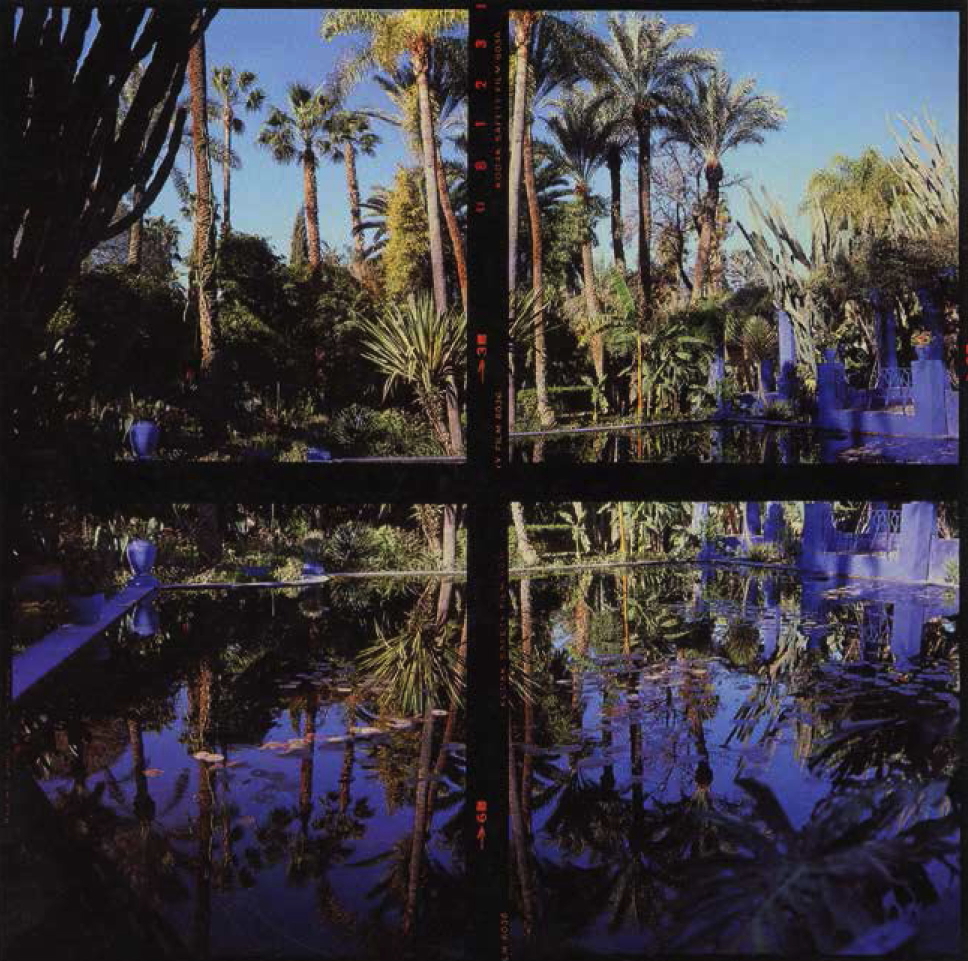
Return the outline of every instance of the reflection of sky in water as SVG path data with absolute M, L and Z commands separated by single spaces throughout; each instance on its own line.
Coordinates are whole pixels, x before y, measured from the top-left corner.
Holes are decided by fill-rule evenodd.
M 633 661 L 622 656 L 621 596 L 617 578 L 604 578 L 616 587 L 604 596 L 612 619 L 590 633 L 585 671 L 573 659 L 574 599 L 535 616 L 548 618 L 551 648 L 567 659 L 553 686 L 560 711 L 568 714 L 577 681 L 581 690 L 580 730 L 574 716 L 567 739 L 581 748 L 563 750 L 546 727 L 537 725 L 536 794 L 549 784 L 549 763 L 564 776 L 572 770 L 590 791 L 588 818 L 607 795 L 611 777 L 621 803 L 631 804 L 635 782 L 640 782 L 644 809 L 697 799 L 697 767 L 705 758 L 713 774 L 707 800 L 711 810 L 749 817 L 749 797 L 736 780 L 750 777 L 771 788 L 795 832 L 806 829 L 820 801 L 841 795 L 840 776 L 822 764 L 808 765 L 809 757 L 858 718 L 862 724 L 887 709 L 899 712 L 895 720 L 914 725 L 955 717 L 957 673 L 950 660 L 921 657 L 922 641 L 941 635 L 953 640 L 951 616 L 957 612 L 957 593 L 940 588 L 849 582 L 801 592 L 799 580 L 784 575 L 765 590 L 749 590 L 741 573 L 707 574 L 701 592 L 694 593 L 694 575 L 681 572 L 679 583 L 668 584 L 645 605 L 650 615 L 670 614 L 687 627 L 705 618 L 709 627 L 706 642 L 695 637 L 643 660 L 633 617 Z M 543 806 L 535 802 L 532 828 L 537 857 L 565 868 L 607 863 L 609 856 L 591 845 L 575 855 L 560 845 L 548 828 L 555 817 L 555 799 Z M 602 915 L 570 942 L 605 951 L 654 950 L 656 934 L 628 921 L 615 927 Z M 731 663 L 727 632 L 742 620 L 752 627 L 757 655 L 745 667 Z M 859 778 L 870 783 L 890 772 L 909 777 L 904 758 L 888 758 L 885 772 L 869 764 Z M 926 867 L 941 891 L 953 883 L 948 869 L 934 861 Z M 641 733 L 641 775 L 633 773 L 632 730 L 636 725 Z M 598 576 L 589 581 L 585 595 L 594 610 L 601 595 Z M 792 650 L 801 660 L 793 674 L 776 667 Z M 768 709 L 743 725 L 739 719 L 759 699 Z M 569 596 L 579 582 L 562 578 L 556 598 Z M 554 920 L 556 906 L 552 898 L 545 907 Z M 901 742 L 899 753 L 911 752 L 913 744 Z M 607 693 L 611 722 L 603 719 Z
M 369 937 L 382 895 L 373 889 L 387 877 L 392 859 L 358 864 L 389 853 L 414 830 L 414 799 L 421 725 L 419 718 L 403 730 L 392 730 L 388 718 L 374 717 L 366 700 L 350 710 L 346 691 L 335 691 L 353 683 L 346 669 L 323 665 L 306 655 L 298 666 L 273 672 L 267 683 L 272 720 L 254 743 L 222 742 L 217 729 L 221 682 L 216 675 L 212 688 L 212 722 L 203 749 L 224 755 L 225 762 L 208 765 L 213 787 L 209 942 L 212 955 L 260 952 L 288 956 L 334 952 L 340 956 L 357 956 Z M 160 902 L 163 916 L 191 946 L 198 915 L 198 876 L 201 763 L 191 756 L 192 689 L 198 682 L 198 669 L 190 666 L 171 703 L 175 717 L 160 730 L 142 729 L 147 790 L 155 806 L 152 830 L 163 835 L 175 857 L 175 873 L 187 893 L 179 899 Z M 360 735 L 352 739 L 352 776 L 345 816 L 356 819 L 358 836 L 343 837 L 324 848 L 333 853 L 320 872 L 296 880 L 286 875 L 301 831 L 301 781 L 311 773 L 309 840 L 325 838 L 328 827 L 313 825 L 325 813 L 339 821 L 341 777 L 345 775 L 348 725 L 386 727 L 385 733 Z M 132 748 L 125 737 L 107 755 L 108 768 L 87 773 L 87 791 L 107 783 L 99 803 L 131 822 L 136 793 Z M 444 807 L 444 794 L 453 791 L 454 754 L 450 751 L 442 791 L 435 802 L 426 854 L 459 882 L 459 868 L 439 829 L 454 817 L 455 807 Z M 318 691 L 314 746 L 287 755 L 282 749 L 262 749 L 267 742 L 285 742 L 306 734 L 306 694 Z M 273 810 L 286 809 L 292 819 L 282 827 L 281 859 L 272 864 L 256 834 L 270 824 Z M 222 804 L 237 808 L 230 822 L 235 835 L 230 844 L 236 867 L 228 887 L 219 885 L 219 869 L 224 853 Z M 66 750 L 61 752 L 57 776 L 39 782 L 54 804 L 73 787 Z M 329 889 L 350 923 L 338 923 L 319 914 L 320 884 Z M 403 781 L 396 787 L 396 806 L 391 812 L 385 784 L 377 767 L 381 757 Z M 399 928 L 404 903 L 395 897 L 378 922 L 392 931 Z M 111 852 L 134 871 L 139 847 L 135 841 Z M 431 766 L 437 761 L 446 716 L 435 717 Z M 126 730 L 124 718 L 120 724 L 102 719 L 93 724 L 99 730 Z M 247 849 L 262 849 L 262 867 L 254 867 L 247 856 Z M 248 867 L 254 882 L 251 887 L 240 886 L 239 870 Z M 111 775 L 124 795 L 121 806 L 112 795 Z M 45 708 L 53 723 L 64 720 L 52 703 Z M 174 789 L 180 777 L 189 780 L 179 801 Z M 230 697 L 231 675 L 226 674 L 222 696 Z M 295 697 L 297 712 L 295 727 L 289 706 Z M 404 851 L 402 872 L 405 883 L 408 860 Z M 110 708 L 97 715 L 110 720 Z

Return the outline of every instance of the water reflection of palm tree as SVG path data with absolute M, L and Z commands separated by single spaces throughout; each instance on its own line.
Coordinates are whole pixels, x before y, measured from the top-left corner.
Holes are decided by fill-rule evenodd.
M 210 763 L 200 759 L 197 763 L 198 787 L 196 798 L 198 804 L 197 833 L 197 848 L 195 862 L 195 905 L 192 943 L 194 955 L 203 959 L 209 957 L 210 949 L 213 814 L 215 800 L 214 769 Z M 193 753 L 204 750 L 209 731 L 211 712 L 213 672 L 207 657 L 201 659 L 193 686 L 189 684 L 188 693 L 191 724 L 190 747 Z
M 413 829 L 411 840 L 405 910 L 402 923 L 403 933 L 408 937 L 413 935 L 414 931 L 421 871 L 423 866 L 424 852 L 427 834 L 427 811 L 434 718 L 432 700 L 428 699 L 424 712 L 418 761 L 416 790 L 414 804 Z

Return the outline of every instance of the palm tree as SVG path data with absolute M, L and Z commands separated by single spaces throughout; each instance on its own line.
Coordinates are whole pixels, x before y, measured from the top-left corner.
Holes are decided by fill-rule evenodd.
M 709 294 L 708 268 L 711 261 L 720 201 L 720 187 L 723 176 L 722 157 L 726 151 L 746 143 L 762 144 L 764 131 L 778 130 L 786 113 L 775 96 L 754 93 L 755 79 L 747 78 L 733 82 L 722 70 L 714 69 L 707 75 L 695 70 L 670 116 L 668 123 L 671 138 L 686 143 L 703 158 L 707 189 L 702 206 L 700 239 L 697 252 L 692 299 L 699 299 Z M 712 289 L 718 289 L 718 280 Z
M 204 374 L 209 372 L 214 365 L 217 347 L 217 302 L 216 295 L 214 208 L 209 149 L 207 91 L 205 57 L 205 41 L 201 14 L 196 21 L 200 34 L 189 52 L 188 67 L 193 152 L 196 175 L 193 251 L 201 342 L 200 371 Z
M 651 311 L 651 138 L 653 127 L 664 122 L 665 115 L 662 111 L 676 96 L 688 71 L 712 67 L 717 57 L 712 51 L 697 49 L 678 49 L 677 45 L 694 34 L 695 27 L 684 24 L 667 24 L 661 17 L 628 13 L 609 15 L 606 21 L 611 40 L 603 57 L 609 74 L 605 96 L 612 101 L 615 112 L 628 118 L 637 147 L 638 226 L 638 271 L 642 297 L 641 320 Z
M 826 167 L 814 172 L 807 183 L 806 198 L 800 210 L 816 215 L 822 210 L 830 221 L 835 223 L 849 219 L 860 227 L 873 226 L 883 229 L 891 223 L 895 198 L 902 188 L 902 179 L 894 165 L 873 148 L 868 148 L 856 159 L 839 154 L 833 157 Z
M 354 245 L 353 270 L 359 276 L 365 257 L 365 244 L 362 228 L 360 193 L 356 167 L 357 154 L 373 156 L 380 137 L 370 130 L 368 117 L 360 111 L 338 109 L 331 114 L 326 125 L 327 138 L 322 144 L 322 152 L 335 163 L 343 163 L 345 167 Z
M 536 164 L 532 125 L 541 104 L 559 87 L 570 87 L 585 79 L 595 79 L 600 73 L 600 41 L 580 23 L 546 12 L 529 11 L 511 13 L 515 31 L 514 96 L 509 163 L 510 180 L 509 209 L 509 281 L 511 290 L 515 289 L 517 281 L 518 206 L 521 176 L 523 172 L 530 227 L 532 287 L 536 303 L 544 304 L 542 235 L 536 176 Z M 554 417 L 547 393 L 545 330 L 543 312 L 539 306 L 535 330 L 535 382 L 539 417 L 543 425 L 552 426 Z
M 352 77 L 373 64 L 391 71 L 402 56 L 406 56 L 414 73 L 418 95 L 420 126 L 434 297 L 437 314 L 443 314 L 447 308 L 447 301 L 435 160 L 435 135 L 428 79 L 429 57 L 433 42 L 457 25 L 466 21 L 467 13 L 461 10 L 435 10 L 418 8 L 398 11 L 352 9 L 328 12 L 322 23 L 322 36 L 329 40 L 340 34 L 361 33 L 366 37 L 366 43 L 344 67 L 344 76 Z
M 556 140 L 553 156 L 569 174 L 574 182 L 573 190 L 581 205 L 586 219 L 584 234 L 581 247 L 585 309 L 591 334 L 592 361 L 599 382 L 605 377 L 605 349 L 603 333 L 600 328 L 600 308 L 595 283 L 592 248 L 594 220 L 591 203 L 591 182 L 596 172 L 605 162 L 609 144 L 615 131 L 616 121 L 606 118 L 603 101 L 575 90 L 561 102 L 560 111 L 548 119 L 547 123 Z
M 221 98 L 221 117 L 223 128 L 223 140 L 224 154 L 222 160 L 223 188 L 223 203 L 221 233 L 223 240 L 231 231 L 230 205 L 231 177 L 232 135 L 244 133 L 245 127 L 243 120 L 235 114 L 239 106 L 251 113 L 261 108 L 265 98 L 265 92 L 255 85 L 257 78 L 251 71 L 241 71 L 237 74 L 231 65 L 213 68 L 212 77 L 213 86 Z
M 448 127 L 466 128 L 466 116 L 461 109 L 466 97 L 466 46 L 452 37 L 441 37 L 435 41 L 430 51 L 427 79 L 433 109 L 434 135 L 434 166 L 440 204 L 453 250 L 458 283 L 465 312 L 467 308 L 467 272 L 464 240 L 451 199 L 446 167 L 440 149 L 441 134 Z M 373 110 L 370 114 L 399 128 L 406 133 L 412 151 L 418 162 L 422 162 L 419 99 L 414 72 L 410 64 L 404 64 L 374 78 L 397 109 L 395 114 Z
M 321 263 L 316 173 L 317 155 L 322 151 L 328 123 L 336 102 L 334 92 L 318 88 L 314 91 L 299 83 L 291 83 L 288 89 L 288 112 L 278 107 L 272 107 L 258 138 L 258 142 L 269 149 L 277 163 L 290 163 L 299 158 L 303 170 L 304 202 L 309 261 L 311 270 L 316 271 Z
M 359 228 L 361 235 L 368 231 L 373 231 L 372 241 L 368 246 L 364 244 L 364 260 L 375 256 L 385 247 L 387 240 L 387 219 L 390 200 L 390 191 L 382 185 L 376 185 L 370 196 L 361 202 L 360 209 L 365 213 L 368 219 L 360 221 Z

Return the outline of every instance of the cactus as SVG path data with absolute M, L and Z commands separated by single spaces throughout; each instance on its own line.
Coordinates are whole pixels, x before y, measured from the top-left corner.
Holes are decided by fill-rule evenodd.
M 9 66 L 8 120 L 0 255 L 9 265 L 7 341 L 26 350 L 60 302 L 67 285 L 83 259 L 97 244 L 128 229 L 151 206 L 169 175 L 181 140 L 186 114 L 178 105 L 190 48 L 216 12 L 205 10 L 196 23 L 197 11 L 182 7 L 145 9 L 109 6 L 62 9 L 40 5 L 24 7 L 15 25 L 13 7 L 0 14 L 0 56 Z M 123 106 L 125 84 L 143 62 L 145 67 L 132 102 Z M 145 185 L 129 212 L 117 217 L 120 200 L 137 185 Z M 90 29 L 96 15 L 97 30 Z
M 828 327 L 822 305 L 810 290 L 809 283 L 811 275 L 853 257 L 859 248 L 863 236 L 848 216 L 835 227 L 823 212 L 819 210 L 814 222 L 809 255 L 790 230 L 782 209 L 761 186 L 765 207 L 761 206 L 751 192 L 747 190 L 750 208 L 760 230 L 749 231 L 741 222 L 737 223 L 752 252 L 756 267 L 762 281 L 772 291 L 775 307 L 789 314 L 795 330 L 798 361 L 815 372 L 815 351 L 817 340 Z M 768 230 L 778 247 L 776 253 L 764 235 Z

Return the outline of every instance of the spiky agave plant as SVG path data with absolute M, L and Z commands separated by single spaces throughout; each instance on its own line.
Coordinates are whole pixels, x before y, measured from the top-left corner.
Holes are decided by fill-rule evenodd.
M 959 191 L 957 171 L 950 146 L 942 143 L 931 117 L 925 116 L 926 131 L 917 120 L 909 120 L 901 116 L 900 121 L 908 133 L 904 138 L 892 129 L 900 155 L 896 168 L 902 182 L 901 188 L 895 191 L 895 202 L 892 206 L 892 231 L 899 236 L 926 239 L 939 232 L 951 232 L 956 245 L 959 208 Z
M 780 205 L 761 187 L 765 208 L 759 204 L 751 191 L 747 190 L 750 208 L 758 230 L 749 230 L 737 219 L 737 224 L 750 248 L 760 281 L 772 292 L 774 306 L 789 314 L 795 330 L 796 351 L 798 360 L 812 371 L 816 369 L 815 347 L 818 335 L 828 327 L 822 305 L 809 284 L 810 277 L 819 271 L 852 258 L 859 248 L 863 236 L 849 218 L 834 226 L 824 212 L 819 212 L 814 225 L 809 256 L 792 232 Z M 768 231 L 776 246 L 776 250 L 765 237 Z

